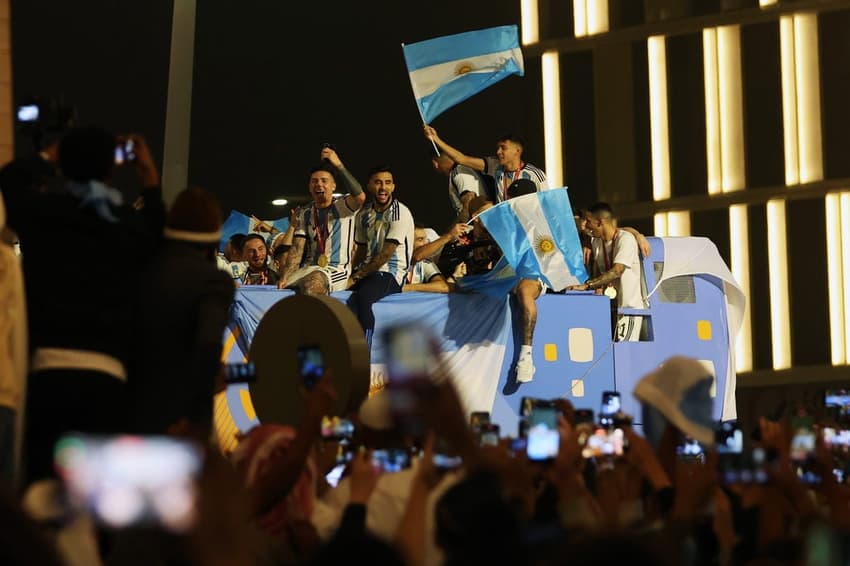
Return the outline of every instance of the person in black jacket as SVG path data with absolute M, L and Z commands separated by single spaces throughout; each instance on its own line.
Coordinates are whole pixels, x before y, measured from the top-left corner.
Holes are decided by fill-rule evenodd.
M 136 354 L 130 384 L 135 430 L 144 433 L 186 432 L 203 438 L 209 435 L 215 382 L 221 370 L 220 358 L 222 338 L 235 290 L 232 278 L 216 267 L 215 254 L 221 235 L 222 216 L 218 202 L 210 193 L 199 188 L 190 188 L 179 194 L 169 213 L 162 246 L 140 279 L 139 303 L 134 344 Z
M 52 449 L 62 433 L 71 430 L 92 433 L 115 433 L 125 428 L 125 385 L 128 367 L 134 282 L 161 235 L 164 214 L 158 173 L 144 139 L 132 135 L 136 151 L 134 166 L 143 183 L 139 211 L 126 202 L 121 192 L 107 185 L 113 173 L 116 137 L 99 127 L 77 127 L 64 136 L 59 145 L 59 166 L 63 179 L 57 191 L 44 190 L 44 177 L 32 168 L 32 160 L 13 161 L 0 171 L 0 189 L 7 204 L 8 224 L 18 235 L 21 243 L 32 355 L 27 395 L 26 447 L 27 483 L 53 475 Z M 55 254 L 59 242 L 69 253 Z

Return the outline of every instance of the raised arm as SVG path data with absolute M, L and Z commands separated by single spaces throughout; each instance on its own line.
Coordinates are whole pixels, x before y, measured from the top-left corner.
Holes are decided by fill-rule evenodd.
M 292 247 L 287 253 L 287 257 L 285 267 L 278 282 L 278 288 L 286 288 L 289 277 L 296 271 L 302 260 L 306 242 L 306 236 L 299 236 L 294 237 Z
M 432 127 L 424 124 L 423 128 L 425 137 L 436 144 L 441 151 L 455 162 L 479 171 L 484 172 L 486 168 L 486 161 L 480 157 L 468 156 L 445 142 L 439 137 L 436 130 Z
M 346 203 L 349 208 L 354 211 L 359 210 L 365 201 L 366 196 L 361 185 L 345 167 L 339 158 L 335 150 L 329 147 L 322 148 L 321 157 L 329 162 L 336 168 L 338 173 L 337 180 L 342 193 L 346 194 Z
M 412 263 L 416 263 L 434 255 L 442 249 L 446 245 L 466 234 L 469 227 L 465 224 L 454 224 L 449 231 L 442 235 L 436 240 L 418 248 L 413 252 L 412 259 Z

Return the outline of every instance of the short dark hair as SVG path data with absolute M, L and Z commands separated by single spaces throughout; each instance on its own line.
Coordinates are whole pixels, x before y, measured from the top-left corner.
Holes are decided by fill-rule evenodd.
M 240 253 L 242 252 L 247 235 L 242 233 L 237 233 L 230 236 L 229 241 L 230 245 L 237 251 Z
M 482 194 L 470 200 L 468 209 L 471 216 L 478 212 L 482 208 L 487 204 L 493 204 L 492 201 Z
M 418 222 L 415 222 L 414 227 L 416 229 L 425 229 L 428 227 L 422 223 Z
M 309 174 L 310 177 L 315 173 L 320 171 L 329 173 L 333 177 L 335 178 L 335 172 L 334 168 L 331 164 L 323 162 L 312 167 Z
M 60 141 L 58 152 L 60 169 L 65 178 L 76 182 L 85 183 L 93 180 L 104 181 L 111 177 L 114 167 L 116 140 L 115 136 L 103 128 L 92 126 L 72 128 Z
M 386 172 L 393 176 L 393 179 L 395 176 L 391 168 L 387 165 L 379 165 L 373 167 L 369 170 L 367 175 L 367 179 L 371 179 L 371 177 L 378 173 L 382 173 Z
M 615 218 L 615 216 L 612 207 L 608 203 L 602 202 L 597 202 L 588 208 L 587 212 L 595 216 L 604 217 Z
M 254 239 L 259 240 L 267 247 L 265 238 L 259 234 L 253 233 L 246 235 L 242 245 L 243 248 L 249 241 L 254 240 Z
M 504 134 L 498 138 L 497 142 L 509 141 L 519 145 L 521 149 L 524 149 L 525 143 L 523 138 L 517 134 L 510 132 Z

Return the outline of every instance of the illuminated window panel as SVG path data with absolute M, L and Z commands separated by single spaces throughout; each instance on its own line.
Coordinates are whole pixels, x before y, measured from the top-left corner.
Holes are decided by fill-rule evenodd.
M 749 227 L 748 210 L 746 205 L 733 205 L 729 209 L 730 259 L 730 269 L 737 282 L 744 290 L 747 297 L 747 304 L 741 327 L 738 333 L 735 346 L 735 362 L 737 371 L 744 372 L 753 370 L 752 324 L 750 314 L 750 286 Z
M 773 369 L 785 369 L 791 367 L 790 320 L 789 307 L 787 255 L 785 207 L 785 200 L 772 200 L 767 203 L 767 230 L 768 258 L 770 277 L 769 283 L 770 299 L 772 359 Z
M 558 52 L 554 51 L 542 54 L 542 77 L 543 93 L 544 137 L 545 170 L 551 187 L 563 187 L 563 163 L 561 117 L 560 66 L 560 58 Z
M 523 45 L 533 44 L 539 42 L 539 13 L 537 0 L 521 0 L 521 40 Z
M 605 32 L 609 30 L 608 8 L 608 0 L 573 0 L 573 10 L 574 32 L 575 37 L 581 37 Z
M 670 198 L 670 160 L 667 93 L 666 39 L 662 36 L 654 36 L 647 39 L 650 108 L 650 129 L 652 168 L 653 197 L 656 201 Z
M 842 195 L 836 194 L 828 194 L 825 199 L 828 291 L 829 308 L 831 363 L 835 365 L 841 365 L 847 362 L 846 334 L 847 328 L 845 305 L 844 261 L 845 249 L 850 246 L 844 246 L 843 241 L 850 230 L 850 223 L 845 224 L 841 205 Z

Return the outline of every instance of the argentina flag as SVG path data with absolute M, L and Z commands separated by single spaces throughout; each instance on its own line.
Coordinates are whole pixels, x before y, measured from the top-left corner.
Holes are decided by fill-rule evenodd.
M 229 215 L 222 225 L 222 237 L 219 244 L 219 251 L 223 251 L 230 237 L 238 233 L 244 234 L 255 233 L 259 233 L 267 237 L 267 244 L 270 243 L 271 235 L 266 232 L 261 232 L 257 229 L 260 222 L 257 219 L 232 209 Z M 288 229 L 289 223 L 289 218 L 282 218 L 275 220 L 262 221 L 283 233 Z
M 520 278 L 531 279 L 541 278 L 552 290 L 559 291 L 569 286 L 583 283 L 588 277 L 584 263 L 582 249 L 566 188 L 534 193 L 510 199 L 482 213 L 479 218 L 501 249 L 507 262 Z
M 512 74 L 524 75 L 524 66 L 516 24 L 446 36 L 402 46 L 415 98 L 424 123 L 429 123 L 441 113 Z

